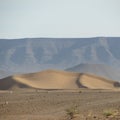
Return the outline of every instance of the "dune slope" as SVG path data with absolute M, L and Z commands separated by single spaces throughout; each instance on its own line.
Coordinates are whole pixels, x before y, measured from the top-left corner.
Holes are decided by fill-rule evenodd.
M 24 74 L 20 75 L 16 75 L 2 79 L 0 81 L 0 89 L 10 89 L 16 86 L 20 88 L 24 88 L 29 87 L 43 89 L 75 89 L 82 88 L 99 89 L 112 89 L 120 87 L 120 84 L 118 82 L 105 79 L 101 77 L 99 77 L 92 75 L 80 73 L 69 72 L 53 70 L 47 70 L 45 71 L 44 71 L 36 73 Z

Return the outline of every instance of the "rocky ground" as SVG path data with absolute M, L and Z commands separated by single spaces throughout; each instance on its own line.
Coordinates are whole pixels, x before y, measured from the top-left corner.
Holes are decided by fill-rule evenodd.
M 25 89 L 19 89 L 21 90 L 5 91 L 1 91 L 0 94 L 0 120 L 120 120 L 120 92 L 118 91 L 98 90 L 78 89 L 80 90 L 45 90 Z

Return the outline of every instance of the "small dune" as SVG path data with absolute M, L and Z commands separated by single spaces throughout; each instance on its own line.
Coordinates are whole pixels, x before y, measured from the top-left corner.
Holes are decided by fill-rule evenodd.
M 77 89 L 81 88 L 96 89 L 112 89 L 120 87 L 120 86 L 119 82 L 108 80 L 101 77 L 100 77 L 93 75 L 82 73 L 69 72 L 56 70 L 46 70 L 44 71 L 35 73 L 31 73 L 27 74 L 16 75 L 2 79 L 0 81 L 0 90 L 6 90 L 18 87 L 19 88 L 31 88 L 48 89 Z

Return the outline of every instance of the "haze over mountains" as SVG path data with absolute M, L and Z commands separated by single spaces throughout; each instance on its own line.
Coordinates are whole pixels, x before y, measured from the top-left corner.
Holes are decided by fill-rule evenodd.
M 116 69 L 111 67 L 104 64 L 81 64 L 77 65 L 73 67 L 66 69 L 66 71 L 70 71 L 82 73 L 86 73 L 95 75 L 103 77 L 107 79 L 120 81 L 120 71 Z
M 8 77 L 6 76 L 12 75 L 12 72 L 10 71 L 11 72 L 7 71 L 0 70 L 0 78 Z
M 120 68 L 120 38 L 118 37 L 97 37 L 95 38 L 33 38 L 6 40 L 8 39 L 0 39 L 0 62 L 1 70 L 6 71 L 10 71 L 13 73 L 25 73 L 34 72 L 46 69 L 66 69 L 82 63 L 87 64 L 87 63 L 92 64 L 104 64 L 109 65 L 115 68 L 115 70 Z

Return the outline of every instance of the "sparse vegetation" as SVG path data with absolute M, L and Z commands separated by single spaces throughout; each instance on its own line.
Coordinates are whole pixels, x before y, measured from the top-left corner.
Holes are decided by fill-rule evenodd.
M 82 91 L 77 92 L 80 93 L 82 93 Z
M 37 93 L 36 94 L 35 89 L 20 89 L 12 91 L 14 92 L 10 95 L 8 91 L 0 91 L 0 120 L 4 120 L 6 116 L 6 120 L 13 120 L 11 119 L 18 120 L 24 120 L 28 119 L 37 120 L 84 120 L 120 120 L 120 107 L 119 103 L 120 99 L 120 92 L 111 91 L 107 90 L 100 90 L 103 92 L 99 93 L 98 90 L 82 89 L 70 91 L 62 90 L 58 90 L 48 92 L 50 93 L 45 92 L 48 90 L 41 90 Z M 82 90 L 82 93 L 77 93 Z M 25 116 L 24 118 L 22 117 Z
M 74 106 L 66 110 L 66 112 L 70 120 L 73 120 L 71 119 L 75 118 L 75 116 L 79 113 L 77 107 L 78 106 Z
M 108 117 L 112 115 L 112 112 L 110 111 L 104 111 L 103 115 L 106 117 Z
M 89 110 L 88 117 L 90 117 L 94 114 L 92 113 L 94 112 L 90 111 Z
M 114 117 L 119 114 L 118 113 L 118 112 L 119 111 L 110 109 L 108 110 L 103 111 L 103 115 L 106 117 Z

